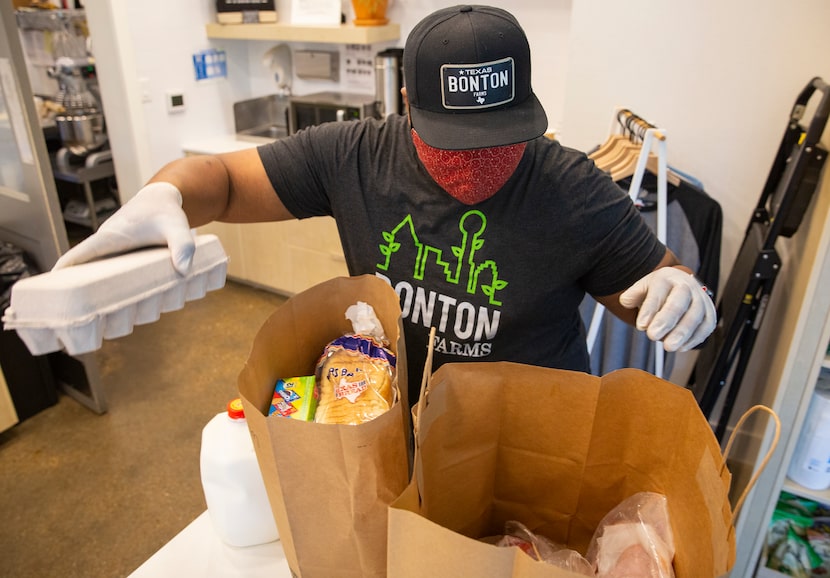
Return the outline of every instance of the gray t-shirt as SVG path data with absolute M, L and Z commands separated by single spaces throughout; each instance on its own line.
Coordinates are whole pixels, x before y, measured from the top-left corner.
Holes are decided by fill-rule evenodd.
M 451 197 L 432 180 L 417 157 L 405 116 L 394 116 L 387 119 L 323 124 L 258 148 L 267 174 L 285 206 L 296 218 L 330 215 L 336 220 L 350 275 L 371 274 L 385 278 L 401 297 L 409 371 L 410 403 L 417 400 L 430 327 L 437 327 L 433 370 L 447 362 L 504 360 L 588 372 L 590 365 L 579 307 L 585 293 L 600 296 L 621 291 L 655 268 L 666 252 L 623 190 L 582 154 L 543 137 L 530 141 L 514 174 L 494 196 L 470 207 Z

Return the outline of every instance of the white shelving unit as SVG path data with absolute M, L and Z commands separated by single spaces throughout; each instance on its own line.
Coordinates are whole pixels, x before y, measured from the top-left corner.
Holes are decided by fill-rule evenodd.
M 830 219 L 830 175 L 826 170 L 799 232 L 790 258 L 789 273 L 782 276 L 776 288 L 779 310 L 777 323 L 769 347 L 768 373 L 758 378 L 766 380 L 765 397 L 761 402 L 775 410 L 781 420 L 782 429 L 778 447 L 742 510 L 737 526 L 737 559 L 730 578 L 783 577 L 781 573 L 763 567 L 761 556 L 770 521 L 781 492 L 786 491 L 830 505 L 830 491 L 816 492 L 797 485 L 786 476 L 819 376 L 830 371 L 830 357 L 826 354 L 830 339 Z
M 813 500 L 826 505 L 830 505 L 830 489 L 820 491 L 809 489 L 797 483 L 788 477 L 785 477 L 781 489 L 782 490 L 806 499 Z M 773 569 L 761 565 L 761 561 L 755 575 L 756 578 L 789 578 L 788 575 Z M 821 364 L 823 375 L 827 376 L 830 372 L 830 356 L 826 356 Z
M 796 495 L 819 502 L 823 504 L 830 505 L 830 489 L 820 490 L 812 490 L 801 485 L 788 477 L 786 476 L 782 489 Z M 819 380 L 830 381 L 830 356 L 826 356 L 821 364 L 821 372 Z
M 781 466 L 784 470 L 784 477 L 779 491 L 785 491 L 800 497 L 816 501 L 825 505 L 830 505 L 830 489 L 820 490 L 815 490 L 809 489 L 797 483 L 785 475 L 788 468 L 790 460 L 792 456 L 792 450 L 787 450 L 787 456 Z M 755 574 L 755 578 L 787 578 L 787 575 L 770 568 L 768 568 L 763 565 L 764 560 L 759 558 L 758 568 Z M 825 380 L 830 378 L 830 356 L 825 355 L 824 359 L 820 363 L 820 379 Z M 803 425 L 802 421 L 800 426 L 794 430 L 793 437 L 797 439 Z M 812 396 L 812 392 L 815 388 L 816 383 L 812 383 L 807 389 L 810 393 L 810 399 Z M 777 500 L 777 494 L 772 497 Z

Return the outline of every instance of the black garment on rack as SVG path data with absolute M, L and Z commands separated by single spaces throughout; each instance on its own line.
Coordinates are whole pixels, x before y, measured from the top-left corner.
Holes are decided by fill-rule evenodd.
M 698 248 L 698 268 L 690 267 L 695 273 L 713 292 L 717 293 L 720 269 L 723 218 L 721 205 L 699 187 L 681 179 L 678 186 L 667 184 L 667 194 L 668 208 L 672 208 L 672 203 L 677 203 Z M 657 189 L 657 178 L 651 173 L 645 173 L 642 186 L 647 193 L 639 199 L 644 203 L 640 209 L 644 217 L 649 213 L 656 213 Z M 667 221 L 667 244 L 683 264 L 689 266 L 681 255 L 676 252 L 672 242 L 674 227 L 686 227 L 681 221 L 674 221 L 668 216 Z M 619 183 L 627 190 L 630 183 L 627 179 Z
M 716 293 L 719 280 L 723 217 L 720 204 L 701 189 L 682 179 L 679 185 L 667 184 L 667 235 L 666 244 L 682 263 L 694 271 L 697 277 Z M 610 314 L 605 314 L 591 352 L 591 372 L 596 375 L 602 375 L 619 368 L 632 367 L 655 373 L 655 357 L 653 344 L 644 333 L 627 324 Z M 656 231 L 657 177 L 648 171 L 643 177 L 640 199 L 642 203 L 641 214 L 652 229 Z M 597 303 L 587 295 L 581 306 L 583 321 L 588 327 Z M 673 353 L 665 352 L 663 378 L 669 378 L 673 365 Z M 618 182 L 628 192 L 630 185 L 630 178 Z

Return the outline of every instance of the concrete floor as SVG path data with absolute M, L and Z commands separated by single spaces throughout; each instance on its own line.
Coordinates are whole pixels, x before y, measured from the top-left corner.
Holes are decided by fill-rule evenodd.
M 118 578 L 129 574 L 206 509 L 198 470 L 201 428 L 237 394 L 236 378 L 246 359 L 255 334 L 268 315 L 286 299 L 271 293 L 230 282 L 222 289 L 208 294 L 205 298 L 187 303 L 182 310 L 164 314 L 155 324 L 137 326 L 131 335 L 107 342 L 97 354 L 109 412 L 99 416 L 63 394 L 57 403 L 0 435 L 0 577 Z

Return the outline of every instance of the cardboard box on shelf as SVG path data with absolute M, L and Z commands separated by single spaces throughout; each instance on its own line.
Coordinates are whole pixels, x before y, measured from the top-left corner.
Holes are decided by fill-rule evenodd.
M 217 22 L 221 24 L 264 23 L 272 23 L 278 20 L 276 9 L 276 5 L 274 0 L 216 0 L 216 14 Z

